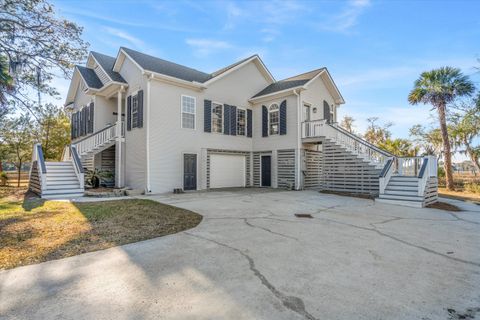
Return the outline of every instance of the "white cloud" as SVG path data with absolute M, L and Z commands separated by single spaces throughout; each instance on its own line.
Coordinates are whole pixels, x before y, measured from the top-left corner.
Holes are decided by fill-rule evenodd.
M 126 41 L 133 45 L 134 46 L 139 49 L 144 49 L 145 43 L 140 39 L 120 29 L 115 28 L 111 27 L 104 27 L 104 30 L 108 33 L 116 37 Z
M 229 42 L 209 39 L 195 39 L 189 38 L 191 39 L 186 39 L 186 43 L 194 49 L 194 53 L 198 56 L 203 56 L 201 57 L 207 56 L 217 51 L 229 49 L 233 47 Z
M 330 19 L 328 19 L 327 23 L 321 25 L 320 28 L 324 30 L 342 33 L 346 33 L 350 32 L 353 27 L 358 24 L 358 20 L 361 15 L 370 4 L 370 0 L 352 0 L 348 2 L 341 12 L 334 16 Z

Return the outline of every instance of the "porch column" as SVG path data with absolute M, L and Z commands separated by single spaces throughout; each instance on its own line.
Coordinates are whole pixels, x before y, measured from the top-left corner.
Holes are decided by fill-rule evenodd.
M 115 168 L 116 174 L 116 187 L 120 188 L 123 186 L 122 179 L 123 179 L 122 174 L 122 99 L 123 85 L 117 93 L 117 111 L 116 134 L 117 138 L 116 149 L 116 164 Z

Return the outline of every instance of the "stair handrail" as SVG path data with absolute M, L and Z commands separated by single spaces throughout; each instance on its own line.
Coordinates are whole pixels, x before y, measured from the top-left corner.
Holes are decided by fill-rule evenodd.
M 394 166 L 395 158 L 393 157 L 389 159 L 388 159 L 386 163 L 379 176 L 379 193 L 382 194 L 384 193 L 387 186 L 394 171 Z
M 86 137 L 72 143 L 73 146 L 76 146 L 79 155 L 83 155 L 92 150 L 111 140 L 112 139 L 117 137 L 116 126 L 117 124 L 115 123 L 104 128 Z
M 83 189 L 84 187 L 84 169 L 82 165 L 80 157 L 78 154 L 77 149 L 75 145 L 70 145 L 69 150 L 70 148 L 71 160 L 80 185 L 80 188 Z
M 376 165 L 381 164 L 385 164 L 389 158 L 393 157 L 395 156 L 386 151 L 379 148 L 356 135 L 351 133 L 335 124 L 329 124 L 326 120 L 322 119 L 323 120 L 318 120 L 302 122 L 302 138 L 320 137 L 324 137 L 335 141 L 350 151 L 355 153 Z
M 38 168 L 39 166 L 38 175 L 39 175 L 41 191 L 45 190 L 46 188 L 46 177 L 47 171 L 43 153 L 43 151 L 42 147 L 40 143 L 35 143 L 33 147 L 32 156 L 32 164 L 29 173 L 29 181 L 30 181 L 34 164 L 37 163 Z
M 437 160 L 435 156 L 430 155 L 423 157 L 422 163 L 418 176 L 417 176 L 419 180 L 418 183 L 418 195 L 423 197 L 425 194 L 425 190 L 427 186 L 428 182 L 430 178 L 436 178 L 438 174 L 437 169 Z

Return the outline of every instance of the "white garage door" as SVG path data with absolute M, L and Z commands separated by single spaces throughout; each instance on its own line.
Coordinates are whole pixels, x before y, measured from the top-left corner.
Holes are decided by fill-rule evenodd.
M 245 187 L 245 156 L 241 155 L 234 155 L 212 154 L 210 157 L 210 188 L 239 187 Z

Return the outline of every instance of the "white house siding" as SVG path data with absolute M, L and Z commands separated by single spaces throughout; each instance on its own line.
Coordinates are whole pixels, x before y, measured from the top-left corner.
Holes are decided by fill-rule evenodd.
M 125 130 L 125 146 L 124 150 L 125 154 L 125 183 L 127 187 L 138 189 L 146 189 L 146 139 L 145 120 L 143 128 L 134 128 L 130 131 Z M 145 91 L 146 85 L 146 81 L 140 70 L 127 58 L 124 62 L 119 72 L 129 85 L 125 97 L 135 93 L 140 89 L 144 89 L 144 115 L 145 117 L 146 102 Z
M 207 149 L 252 152 L 253 139 L 245 136 L 233 136 L 216 133 L 210 133 L 204 132 L 204 99 L 250 109 L 248 99 L 265 87 L 268 83 L 252 63 L 251 63 L 233 72 L 214 83 L 207 90 L 201 92 L 168 84 L 155 80 L 151 81 L 151 102 L 150 117 L 144 121 L 144 127 L 149 120 L 150 128 L 150 148 L 151 192 L 170 192 L 175 187 L 183 187 L 183 153 L 189 153 L 197 154 L 197 189 L 207 188 L 207 176 L 206 169 Z M 188 95 L 196 98 L 196 130 L 181 128 L 181 95 Z
M 94 132 L 98 131 L 106 127 L 115 123 L 116 121 L 116 116 L 112 114 L 116 111 L 116 99 L 107 99 L 101 96 L 95 96 L 94 117 Z
M 334 99 L 323 82 L 322 77 L 320 77 L 310 83 L 307 90 L 302 91 L 301 95 L 302 101 L 302 109 L 304 103 L 311 105 L 311 109 L 310 120 L 317 120 L 324 119 L 323 106 L 323 100 L 327 101 L 329 105 L 334 104 Z M 313 113 L 313 108 L 317 108 L 317 112 Z M 334 115 L 334 121 L 336 121 L 336 109 Z M 302 123 L 306 119 L 301 119 Z M 303 109 L 302 111 L 302 118 L 303 116 Z
M 292 94 L 288 96 L 268 100 L 260 103 L 256 103 L 253 107 L 253 152 L 272 152 L 272 187 L 278 187 L 278 165 L 277 154 L 278 150 L 297 150 L 299 137 L 297 132 L 298 128 L 297 123 L 297 96 Z M 287 135 L 278 135 L 280 134 L 264 137 L 262 135 L 262 106 L 264 105 L 268 108 L 271 104 L 275 103 L 279 105 L 283 100 L 287 101 Z M 253 177 L 254 181 L 259 181 L 260 178 L 258 177 L 259 171 L 253 171 Z

